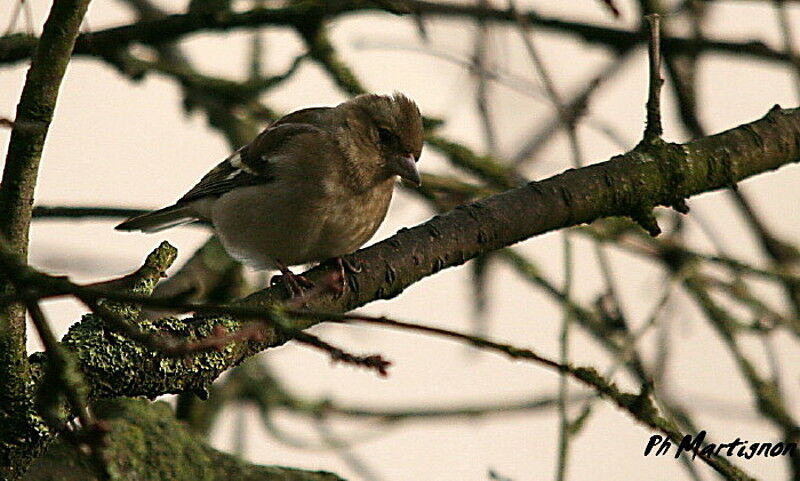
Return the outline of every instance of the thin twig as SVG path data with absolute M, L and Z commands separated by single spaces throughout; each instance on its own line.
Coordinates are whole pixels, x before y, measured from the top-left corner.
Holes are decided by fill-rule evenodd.
M 614 0 L 599 0 L 613 15 L 615 18 L 619 18 L 621 14 L 621 13 L 617 6 L 615 5 Z
M 555 479 L 559 481 L 565 481 L 568 463 L 570 432 L 570 420 L 568 416 L 567 407 L 569 401 L 568 382 L 566 373 L 562 371 L 559 381 L 559 400 L 558 404 L 559 426 L 558 454 L 557 469 Z M 564 285 L 563 290 L 568 301 L 572 297 L 572 292 L 574 268 L 573 257 L 573 248 L 570 234 L 566 232 L 563 235 L 564 268 Z M 567 364 L 569 360 L 569 340 L 570 329 L 574 316 L 572 311 L 569 307 L 569 303 L 565 303 L 563 310 L 563 315 L 561 331 L 559 342 L 560 346 L 559 359 L 561 364 Z
M 785 5 L 786 0 L 772 0 L 774 5 L 778 22 L 782 35 L 784 50 L 789 57 L 795 79 L 796 91 L 800 98 L 800 59 L 795 42 L 794 30 L 791 21 L 789 17 L 789 13 Z
M 536 155 L 553 137 L 556 132 L 563 128 L 565 114 L 571 122 L 575 123 L 579 117 L 584 119 L 584 124 L 602 134 L 622 150 L 629 150 L 630 145 L 616 129 L 607 122 L 597 118 L 587 111 L 587 106 L 592 95 L 597 92 L 602 85 L 612 79 L 622 68 L 632 56 L 633 49 L 621 53 L 612 61 L 601 68 L 600 72 L 591 77 L 591 81 L 568 101 L 564 103 L 563 112 L 556 112 L 554 119 L 546 121 L 544 128 L 537 125 L 535 130 L 522 137 L 525 141 L 510 158 L 513 165 L 518 167 Z
M 474 76 L 476 85 L 476 103 L 484 136 L 486 148 L 490 155 L 497 155 L 497 141 L 494 124 L 491 117 L 490 87 L 485 74 L 488 61 L 490 45 L 489 46 L 490 34 L 489 26 L 485 21 L 478 19 L 474 42 L 472 60 L 470 71 Z M 487 0 L 476 0 L 476 4 L 483 7 L 489 6 Z
M 88 410 L 87 387 L 83 378 L 79 371 L 75 368 L 74 361 L 57 340 L 51 329 L 46 317 L 37 301 L 27 301 L 26 305 L 33 324 L 45 349 L 47 356 L 47 372 L 50 379 L 57 384 L 51 387 L 55 391 L 47 393 L 48 401 L 59 403 L 58 392 L 62 393 L 66 399 L 72 413 L 76 415 L 81 425 L 81 434 L 73 433 L 69 437 L 81 445 L 89 447 L 89 456 L 98 475 L 102 479 L 110 479 L 108 468 L 103 452 L 103 446 L 105 442 L 106 429 L 103 424 L 95 421 Z M 57 419 L 51 419 L 50 412 L 56 413 L 60 408 L 56 405 L 51 406 L 41 406 L 43 418 L 57 423 Z M 56 430 L 63 431 L 63 425 L 55 425 Z
M 501 353 L 513 359 L 531 361 L 561 372 L 566 372 L 569 376 L 599 392 L 633 415 L 639 421 L 679 442 L 684 436 L 674 429 L 670 423 L 657 414 L 654 410 L 644 409 L 639 403 L 650 403 L 646 394 L 635 395 L 621 392 L 611 383 L 601 376 L 592 368 L 584 368 L 565 365 L 542 356 L 530 350 L 499 343 L 471 335 L 425 325 L 393 320 L 382 317 L 373 317 L 354 314 L 341 314 L 329 320 L 336 322 L 348 322 L 352 321 L 416 331 L 462 341 L 479 348 Z M 716 470 L 730 479 L 754 479 L 723 458 L 697 453 L 701 458 Z M 632 398 L 637 400 L 632 402 Z
M 649 33 L 648 53 L 649 59 L 649 80 L 648 97 L 646 109 L 647 113 L 646 124 L 643 140 L 645 142 L 650 143 L 661 138 L 663 131 L 661 120 L 660 96 L 661 88 L 664 82 L 661 72 L 661 48 L 660 25 L 660 15 L 656 14 L 652 14 L 646 16 Z
M 32 214 L 34 219 L 68 219 L 91 218 L 105 218 L 114 219 L 131 217 L 143 214 L 150 211 L 145 209 L 134 209 L 124 208 L 81 206 L 44 206 L 40 205 L 35 207 Z
M 336 436 L 323 419 L 317 419 L 315 423 L 316 428 L 326 444 L 327 444 L 333 449 L 342 461 L 346 464 L 365 481 L 379 481 L 383 478 L 359 456 L 355 455 L 349 447 L 343 444 L 340 438 Z
M 363 367 L 377 372 L 384 377 L 388 375 L 388 369 L 392 362 L 386 360 L 379 354 L 375 355 L 361 356 L 351 354 L 315 336 L 303 331 L 295 330 L 291 334 L 294 340 L 321 350 L 329 354 L 334 362 L 342 362 L 346 364 Z

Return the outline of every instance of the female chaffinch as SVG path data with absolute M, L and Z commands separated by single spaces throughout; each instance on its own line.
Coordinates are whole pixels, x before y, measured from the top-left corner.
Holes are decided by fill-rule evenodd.
M 187 193 L 173 205 L 129 219 L 117 226 L 116 230 L 154 232 L 199 220 L 210 221 L 229 255 L 258 269 L 280 269 L 292 290 L 300 289 L 287 266 L 338 258 L 356 250 L 372 237 L 385 217 L 397 177 L 419 185 L 420 179 L 416 166 L 423 146 L 422 119 L 418 108 L 412 100 L 398 92 L 390 96 L 371 94 L 362 95 L 333 107 L 307 108 L 288 114 L 270 125 L 250 143 L 242 147 L 210 171 Z

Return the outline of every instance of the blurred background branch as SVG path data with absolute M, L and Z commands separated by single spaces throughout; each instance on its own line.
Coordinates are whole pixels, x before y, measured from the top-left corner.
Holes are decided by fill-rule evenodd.
M 155 77 L 177 87 L 185 113 L 201 112 L 232 150 L 249 141 L 263 126 L 283 113 L 273 95 L 295 84 L 311 66 L 345 97 L 372 90 L 372 75 L 354 68 L 336 29 L 352 19 L 387 19 L 411 26 L 420 40 L 382 41 L 376 32 L 354 44 L 356 49 L 420 51 L 461 68 L 471 76 L 469 91 L 477 114 L 475 138 L 454 134 L 458 119 L 427 119 L 427 152 L 441 157 L 443 168 L 425 173 L 422 188 L 405 190 L 434 213 L 455 210 L 451 224 L 438 219 L 354 256 L 376 269 L 351 279 L 363 292 L 311 305 L 314 309 L 343 311 L 377 298 L 393 296 L 423 277 L 473 257 L 468 300 L 482 319 L 473 325 L 477 338 L 488 341 L 497 326 L 492 307 L 508 303 L 528 287 L 562 310 L 569 335 L 562 335 L 560 362 L 565 365 L 581 354 L 567 348 L 585 333 L 608 359 L 601 380 L 622 382 L 628 391 L 617 391 L 616 402 L 633 395 L 656 402 L 660 418 L 673 433 L 695 433 L 704 426 L 704 411 L 686 400 L 669 369 L 681 349 L 671 327 L 680 305 L 690 303 L 721 342 L 753 403 L 756 421 L 769 426 L 784 443 L 798 442 L 796 378 L 790 368 L 800 334 L 800 277 L 796 242 L 770 218 L 758 195 L 732 188 L 728 195 L 760 251 L 756 256 L 742 256 L 722 234 L 709 248 L 699 246 L 693 229 L 716 234 L 705 217 L 656 210 L 654 218 L 665 233 L 653 239 L 639 227 L 656 225 L 647 216 L 655 203 L 674 204 L 693 193 L 734 185 L 740 178 L 779 165 L 769 162 L 754 170 L 758 149 L 796 161 L 791 151 L 797 128 L 780 129 L 796 112 L 775 112 L 762 121 L 764 145 L 742 132 L 683 145 L 708 175 L 703 188 L 673 160 L 678 151 L 668 149 L 646 160 L 656 168 L 664 184 L 633 188 L 615 174 L 631 174 L 638 164 L 631 163 L 619 172 L 598 167 L 572 175 L 565 184 L 543 182 L 518 189 L 518 193 L 556 186 L 539 212 L 532 197 L 505 198 L 515 224 L 531 223 L 517 240 L 551 228 L 560 228 L 606 215 L 627 215 L 636 219 L 609 218 L 569 231 L 572 241 L 557 249 L 564 258 L 572 258 L 568 245 L 590 239 L 593 259 L 573 258 L 564 277 L 545 267 L 549 256 L 497 239 L 498 231 L 475 231 L 480 247 L 432 250 L 451 235 L 471 235 L 469 203 L 524 185 L 548 161 L 565 133 L 570 147 L 556 170 L 587 163 L 588 131 L 597 133 L 623 153 L 638 139 L 638 128 L 622 132 L 610 120 L 616 113 L 592 107 L 596 99 L 639 60 L 648 40 L 643 15 L 662 14 L 661 46 L 668 92 L 661 104 L 675 113 L 680 126 L 664 124 L 668 132 L 680 127 L 689 139 L 702 139 L 710 131 L 701 113 L 706 95 L 699 72 L 707 60 L 718 57 L 775 65 L 797 82 L 798 66 L 792 1 L 755 0 L 594 2 L 603 15 L 590 18 L 575 4 L 573 17 L 538 13 L 538 7 L 487 1 L 452 3 L 409 0 L 325 2 L 315 1 L 193 1 L 185 12 L 148 0 L 119 0 L 135 17 L 125 24 L 79 33 L 73 54 L 92 59 L 138 84 Z M 380 462 L 359 456 L 349 448 L 384 434 L 385 428 L 407 420 L 467 418 L 538 412 L 561 405 L 561 449 L 554 476 L 563 480 L 581 460 L 567 451 L 597 418 L 599 389 L 589 393 L 564 380 L 557 395 L 488 399 L 456 405 L 414 408 L 360 406 L 294 392 L 259 356 L 244 363 L 214 385 L 208 385 L 221 372 L 264 347 L 258 341 L 193 379 L 171 379 L 165 370 L 160 383 L 127 394 L 178 392 L 174 412 L 199 438 L 210 439 L 225 411 L 252 406 L 275 442 L 339 452 L 355 479 L 388 479 Z M 266 278 L 249 274 L 228 256 L 213 237 L 195 251 L 168 280 L 159 283 L 141 317 L 176 335 L 212 336 L 216 321 L 202 318 L 171 321 L 156 303 L 223 305 L 267 286 Z M 732 34 L 728 38 L 708 32 L 709 17 L 729 4 L 761 5 L 773 9 L 780 45 Z M 47 40 L 46 30 L 38 38 L 27 1 L 12 2 L 7 36 L 0 37 L 0 64 L 10 67 L 32 58 Z M 245 70 L 238 75 L 215 74 L 186 42 L 207 34 L 247 36 Z M 141 210 L 97 204 L 50 204 L 33 209 L 33 219 L 90 222 L 133 215 Z M 587 62 L 584 77 L 560 86 L 550 41 L 554 38 L 575 42 L 587 51 L 597 46 L 605 55 L 599 62 Z M 227 466 L 218 473 L 252 479 L 339 479 L 331 474 L 287 473 L 291 470 L 246 465 L 221 454 L 204 452 L 194 467 Z M 650 287 L 645 309 L 632 309 L 624 288 L 626 271 L 616 264 L 621 253 L 633 254 L 657 270 L 661 280 Z M 149 414 L 165 415 L 162 407 L 121 403 L 115 408 L 96 407 L 100 418 L 108 418 L 112 443 L 125 437 L 119 420 L 140 429 Z M 501 104 L 507 88 L 545 103 L 547 111 L 526 114 L 512 143 L 503 126 Z M 279 70 L 268 67 L 271 44 L 265 33 L 290 30 L 300 39 L 301 47 Z M 437 43 L 431 33 L 439 21 L 457 22 L 470 30 L 469 48 L 459 55 Z M 545 88 L 504 63 L 510 57 L 505 35 L 519 37 Z M 607 200 L 582 217 L 576 207 L 595 181 L 606 183 Z M 316 432 L 318 440 L 280 426 L 276 418 L 287 413 L 306 421 L 307 432 Z M 368 423 L 369 435 L 337 429 L 332 419 L 346 417 Z M 84 463 L 92 473 L 92 461 L 59 441 L 51 452 Z M 597 287 L 579 287 L 586 265 L 597 265 L 602 274 Z M 497 273 L 507 271 L 522 285 L 508 292 L 496 288 Z M 80 343 L 80 328 L 103 330 L 88 317 L 65 340 L 73 348 Z M 50 452 L 35 465 L 30 479 L 46 479 L 42 466 L 58 466 Z M 160 376 L 159 358 L 130 364 L 132 380 L 143 366 Z M 786 479 L 800 479 L 800 456 L 785 459 Z M 706 479 L 698 465 L 685 458 L 682 465 L 688 479 Z M 717 469 L 728 480 L 745 476 L 719 457 Z M 39 315 L 35 296 L 28 298 L 40 331 L 46 332 L 50 316 Z M 3 125 L 21 132 L 29 122 L 5 113 Z M 259 305 L 281 296 L 273 288 L 253 295 Z M 794 351 L 776 348 L 774 338 L 788 332 Z M 725 152 L 716 162 L 701 163 L 715 148 Z M 108 372 L 88 370 L 90 383 L 97 383 Z M 750 349 L 754 339 L 764 348 L 764 357 Z M 555 199 L 560 196 L 572 208 L 560 210 Z M 82 426 L 96 423 L 78 410 Z M 112 454 L 111 469 L 125 456 Z M 229 469 L 253 469 L 251 477 Z M 392 257 L 395 243 L 407 249 Z M 633 409 L 640 422 L 650 414 Z M 567 220 L 547 224 L 562 212 Z M 412 257 L 419 268 L 402 265 Z M 327 265 L 313 272 L 326 276 Z M 622 14 L 615 24 L 609 12 Z M 776 102 L 766 98 L 763 111 Z M 225 324 L 234 333 L 239 323 Z M 24 346 L 18 335 L 12 346 Z M 160 431 L 147 428 L 156 440 Z M 654 351 L 646 345 L 655 336 Z M 523 337 L 512 344 L 530 344 Z M 106 453 L 120 453 L 113 445 Z

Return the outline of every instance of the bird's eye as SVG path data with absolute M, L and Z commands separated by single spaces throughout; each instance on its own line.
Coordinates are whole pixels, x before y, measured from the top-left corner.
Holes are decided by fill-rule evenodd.
M 378 131 L 380 142 L 385 145 L 389 145 L 393 143 L 396 137 L 392 132 L 385 128 L 379 128 Z

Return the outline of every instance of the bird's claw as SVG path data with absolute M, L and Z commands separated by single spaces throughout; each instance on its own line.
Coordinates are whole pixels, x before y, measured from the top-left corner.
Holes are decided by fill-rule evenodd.
M 285 265 L 279 264 L 278 267 L 281 273 L 281 275 L 274 276 L 271 280 L 271 284 L 274 285 L 281 281 L 284 285 L 288 293 L 292 299 L 297 298 L 305 298 L 305 293 L 306 289 L 310 289 L 315 286 L 314 282 L 305 277 L 305 276 L 292 273 Z
M 347 277 L 347 273 L 359 273 L 363 271 L 363 266 L 355 264 L 351 261 L 342 257 L 336 257 L 335 262 L 338 269 L 338 284 L 336 287 L 337 294 L 340 295 L 344 292 L 345 288 L 348 284 Z
M 337 258 L 337 263 L 342 273 L 346 271 L 352 273 L 360 273 L 364 270 L 362 265 L 357 265 L 352 261 L 348 259 L 341 257 Z

